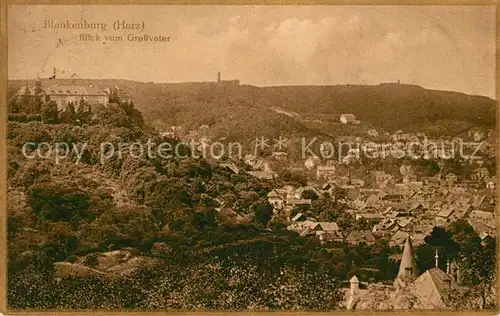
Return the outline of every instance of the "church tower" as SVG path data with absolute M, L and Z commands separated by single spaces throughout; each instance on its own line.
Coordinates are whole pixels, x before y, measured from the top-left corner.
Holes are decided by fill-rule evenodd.
M 397 276 L 394 282 L 394 286 L 399 290 L 407 287 L 411 283 L 418 277 L 418 271 L 415 260 L 413 254 L 413 250 L 410 238 L 410 236 L 408 236 L 405 243 L 402 257 Z

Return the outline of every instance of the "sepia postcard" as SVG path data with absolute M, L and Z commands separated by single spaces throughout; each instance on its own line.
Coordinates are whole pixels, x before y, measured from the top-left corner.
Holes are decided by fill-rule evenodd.
M 496 5 L 317 5 L 312 2 L 304 5 L 116 5 L 56 5 L 12 4 L 4 7 L 5 91 L 2 110 L 2 174 L 1 211 L 5 228 L 3 313 L 36 312 L 258 312 L 441 311 L 497 311 L 497 231 L 496 200 L 498 142 L 496 78 Z

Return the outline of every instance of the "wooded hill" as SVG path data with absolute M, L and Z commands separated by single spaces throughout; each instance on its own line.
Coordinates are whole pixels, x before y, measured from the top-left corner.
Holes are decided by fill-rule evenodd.
M 260 87 L 245 85 L 221 85 L 214 83 L 145 83 L 126 80 L 107 79 L 103 80 L 77 79 L 74 84 L 92 84 L 102 87 L 118 87 L 126 95 L 133 99 L 138 109 L 144 113 L 145 119 L 159 129 L 164 130 L 171 126 L 182 126 L 186 131 L 195 129 L 204 124 L 209 125 L 216 136 L 241 141 L 252 139 L 259 135 L 271 137 L 279 135 L 290 137 L 299 136 L 317 136 L 366 135 L 366 131 L 370 128 L 391 132 L 401 129 L 406 132 L 429 131 L 433 133 L 453 136 L 472 126 L 487 128 L 494 128 L 497 102 L 491 98 L 448 91 L 431 90 L 415 85 L 388 83 L 373 85 L 301 86 L 282 86 Z M 353 113 L 362 123 L 357 126 L 345 126 L 338 121 L 341 113 Z M 24 84 L 34 84 L 33 80 L 17 80 L 9 82 L 10 95 Z M 43 80 L 42 85 L 47 86 L 57 83 L 68 84 L 71 80 L 59 79 L 57 80 Z

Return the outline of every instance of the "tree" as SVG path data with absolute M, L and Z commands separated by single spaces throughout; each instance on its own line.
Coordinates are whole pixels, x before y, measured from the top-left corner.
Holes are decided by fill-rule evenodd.
M 89 203 L 89 193 L 74 183 L 54 182 L 35 183 L 28 191 L 28 200 L 34 211 L 38 216 L 46 220 L 59 221 L 70 221 L 76 223 L 82 219 L 94 218 L 94 214 L 88 213 Z
M 91 107 L 83 98 L 79 100 L 78 107 L 78 108 L 76 112 L 76 118 L 79 122 L 81 124 L 89 124 L 91 121 L 92 114 Z
M 20 102 L 20 107 L 22 108 L 22 112 L 29 113 L 33 113 L 33 101 L 30 90 L 28 87 L 25 87 L 25 89 Z
M 317 200 L 318 199 L 318 195 L 312 190 L 305 190 L 302 194 L 302 198 L 305 199 L 309 199 L 313 201 Z
M 77 250 L 79 243 L 79 239 L 72 227 L 68 223 L 62 222 L 58 222 L 44 221 L 44 230 L 48 231 L 47 237 L 47 241 L 43 244 L 43 248 L 48 255 L 53 259 L 57 261 L 62 260 L 73 254 Z
M 34 101 L 33 99 L 34 105 L 34 112 L 36 113 L 40 113 L 43 103 L 43 91 L 42 87 L 41 82 L 40 80 L 36 80 L 34 92 Z
M 21 221 L 18 216 L 8 215 L 7 228 L 9 238 L 14 238 L 16 235 L 20 230 L 22 228 Z
M 66 106 L 66 109 L 60 113 L 60 121 L 63 123 L 70 124 L 74 124 L 76 120 L 76 114 L 75 107 L 73 103 L 74 102 L 68 102 Z
M 489 299 L 495 288 L 496 252 L 496 240 L 495 238 L 483 245 L 480 238 L 476 236 L 475 237 L 471 237 L 464 241 L 463 246 L 459 255 L 458 264 L 460 268 L 460 281 L 465 285 L 473 288 L 476 293 L 478 293 L 481 300 L 481 308 L 486 308 L 488 304 Z
M 50 101 L 42 106 L 42 121 L 47 124 L 55 124 L 59 123 L 59 111 L 57 105 L 54 101 Z
M 17 99 L 17 97 L 13 97 L 9 100 L 8 109 L 8 113 L 19 113 L 21 108 L 21 107 Z
M 258 224 L 260 224 L 266 226 L 269 221 L 271 220 L 273 212 L 273 206 L 271 205 L 266 201 L 265 202 L 261 200 L 255 207 L 254 205 L 254 222 Z
M 93 253 L 86 256 L 83 263 L 87 266 L 92 268 L 96 268 L 99 264 L 99 262 L 98 258 L 96 254 Z
M 434 227 L 430 235 L 426 236 L 424 240 L 426 244 L 432 246 L 436 249 L 440 249 L 443 254 L 450 257 L 448 258 L 453 258 L 458 252 L 460 247 L 458 243 L 453 240 L 453 234 L 444 228 L 442 227 Z

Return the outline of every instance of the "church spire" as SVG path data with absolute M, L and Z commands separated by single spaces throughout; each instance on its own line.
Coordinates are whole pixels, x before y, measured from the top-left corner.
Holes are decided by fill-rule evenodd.
M 418 277 L 418 272 L 415 259 L 414 259 L 412 246 L 410 236 L 408 236 L 405 243 L 402 257 L 400 265 L 398 274 L 394 283 L 395 287 L 405 287 L 415 279 Z

